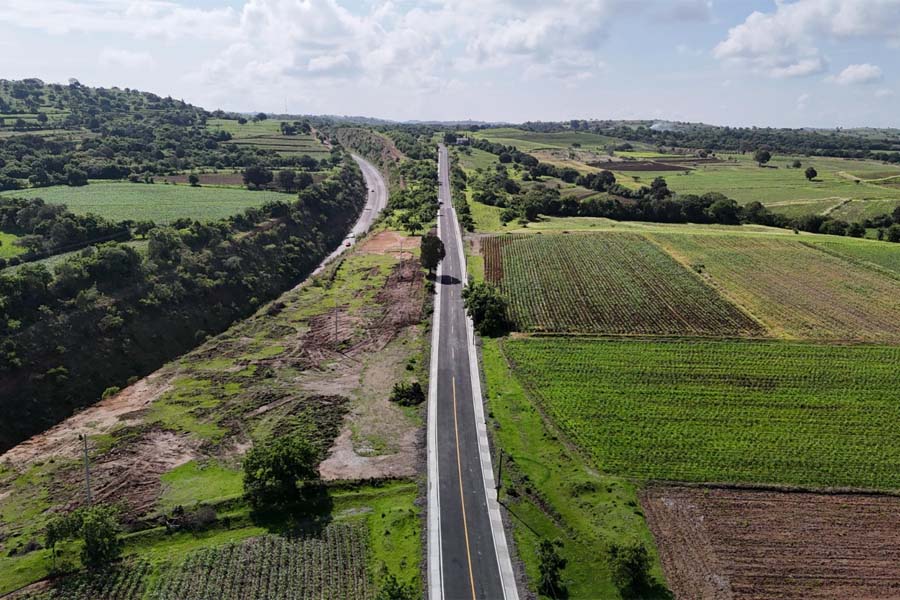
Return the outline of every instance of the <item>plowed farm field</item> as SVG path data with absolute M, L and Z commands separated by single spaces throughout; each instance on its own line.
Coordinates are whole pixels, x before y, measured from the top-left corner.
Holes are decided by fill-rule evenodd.
M 776 334 L 789 338 L 800 339 L 900 343 L 900 280 L 878 268 L 871 268 L 850 256 L 851 246 L 834 253 L 793 239 L 744 236 L 695 236 L 679 234 L 652 234 L 654 238 L 685 265 L 696 265 L 710 284 L 721 290 L 723 294 L 757 318 Z M 872 261 L 883 261 L 882 254 L 866 250 Z
M 501 345 L 517 376 L 556 424 L 593 460 L 595 466 L 610 474 L 647 479 L 707 482 L 783 484 L 808 486 L 900 489 L 900 444 L 896 443 L 900 424 L 900 346 L 834 345 L 776 341 L 633 340 L 542 337 L 509 339 Z
M 676 598 L 715 600 L 867 600 L 900 598 L 900 497 L 855 494 L 824 494 L 774 491 L 651 486 L 642 494 L 642 504 L 658 545 L 668 584 Z
M 485 278 L 499 285 L 508 300 L 512 319 L 520 330 L 538 332 L 575 332 L 613 334 L 718 336 L 762 336 L 766 333 L 761 325 L 723 298 L 697 275 L 675 261 L 656 245 L 643 236 L 629 233 L 509 235 L 484 238 Z

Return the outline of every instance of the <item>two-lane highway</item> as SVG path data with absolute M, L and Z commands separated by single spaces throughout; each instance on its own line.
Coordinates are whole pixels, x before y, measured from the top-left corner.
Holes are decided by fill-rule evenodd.
M 440 197 L 442 204 L 438 221 L 439 236 L 445 244 L 446 256 L 439 267 L 432 347 L 431 379 L 429 393 L 428 459 L 429 463 L 429 595 L 432 600 L 482 599 L 501 600 L 516 600 L 518 596 L 497 501 L 484 417 L 471 322 L 466 316 L 461 295 L 467 277 L 460 229 L 452 206 L 447 149 L 441 145 L 439 152 Z

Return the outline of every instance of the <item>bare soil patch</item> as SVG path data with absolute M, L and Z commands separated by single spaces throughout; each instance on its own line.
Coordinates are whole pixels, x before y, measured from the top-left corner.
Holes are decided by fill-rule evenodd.
M 171 370 L 165 374 L 161 369 L 112 396 L 95 404 L 76 414 L 46 431 L 36 435 L 12 448 L 0 457 L 0 462 L 5 462 L 20 470 L 25 469 L 35 462 L 45 460 L 50 457 L 71 458 L 79 456 L 81 447 L 77 437 L 81 434 L 91 436 L 106 433 L 118 426 L 138 423 L 140 415 L 133 414 L 146 408 L 156 399 L 168 390 L 173 374 Z
M 753 600 L 789 599 L 804 600 L 867 600 L 900 598 L 900 497 L 880 495 L 823 493 L 671 486 L 652 486 L 643 491 L 641 500 L 651 529 L 656 539 L 669 587 L 678 599 Z
M 420 246 L 421 238 L 417 236 L 416 237 L 406 236 L 398 232 L 386 230 L 379 233 L 367 239 L 360 248 L 361 252 L 370 254 L 389 255 L 405 260 L 413 259 L 412 251 Z

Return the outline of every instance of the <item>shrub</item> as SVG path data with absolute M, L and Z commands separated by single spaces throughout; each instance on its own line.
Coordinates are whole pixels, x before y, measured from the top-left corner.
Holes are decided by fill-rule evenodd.
M 607 557 L 608 564 L 613 582 L 623 595 L 630 597 L 639 597 L 642 591 L 648 589 L 651 584 L 650 573 L 650 559 L 648 551 L 643 544 L 638 543 L 629 545 L 613 544 L 608 548 Z
M 425 399 L 425 394 L 418 380 L 411 382 L 399 382 L 394 385 L 390 396 L 390 400 L 402 406 L 415 406 L 422 403 Z
M 469 284 L 463 291 L 463 298 L 467 312 L 472 319 L 475 327 L 480 334 L 486 336 L 495 336 L 502 335 L 508 331 L 509 325 L 506 315 L 507 311 L 506 302 L 496 287 L 486 282 Z
M 101 399 L 106 399 L 120 392 L 121 388 L 117 386 L 110 386 L 105 389 L 101 396 Z
M 562 583 L 561 574 L 562 569 L 565 568 L 567 561 L 558 555 L 557 548 L 560 544 L 559 542 L 552 542 L 546 539 L 541 541 L 538 552 L 540 562 L 539 567 L 540 576 L 539 583 L 539 590 L 541 594 L 552 597 L 559 597 L 564 596 L 565 589 Z

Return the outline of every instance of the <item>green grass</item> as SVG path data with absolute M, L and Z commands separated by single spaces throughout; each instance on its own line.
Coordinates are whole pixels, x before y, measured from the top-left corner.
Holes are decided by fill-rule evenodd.
M 560 540 L 560 554 L 569 562 L 562 575 L 571 598 L 619 598 L 619 593 L 611 581 L 603 550 L 610 542 L 642 541 L 650 551 L 653 563 L 653 574 L 657 581 L 663 580 L 652 536 L 641 513 L 636 487 L 626 479 L 606 474 L 585 466 L 584 458 L 559 437 L 555 427 L 548 425 L 508 366 L 498 340 L 484 338 L 482 360 L 486 384 L 486 399 L 491 418 L 498 426 L 491 429 L 505 456 L 500 500 L 508 507 L 516 548 L 531 582 L 539 581 L 538 547 L 541 539 Z
M 500 286 L 509 303 L 509 314 L 519 330 L 534 331 L 627 334 L 761 336 L 766 332 L 759 324 L 725 300 L 696 274 L 680 264 L 644 236 L 628 232 L 616 233 L 608 232 L 595 234 L 496 236 L 482 240 L 486 277 Z
M 865 173 L 869 169 L 885 170 L 885 165 L 872 161 L 867 162 L 828 158 L 801 158 L 803 165 L 800 169 L 788 168 L 794 158 L 777 156 L 770 164 L 773 168 L 760 168 L 747 155 L 735 161 L 702 165 L 686 173 L 681 171 L 629 173 L 616 171 L 617 181 L 630 181 L 633 175 L 640 176 L 640 183 L 647 185 L 657 176 L 664 177 L 672 190 L 680 194 L 702 194 L 708 192 L 720 192 L 742 204 L 757 200 L 777 211 L 793 216 L 801 214 L 820 213 L 848 198 L 854 201 L 853 210 L 838 211 L 834 216 L 854 220 L 883 213 L 900 203 L 900 189 L 864 182 L 857 185 L 847 170 L 853 169 Z M 812 182 L 806 180 L 804 173 L 807 166 L 814 166 L 820 175 Z
M 47 203 L 64 204 L 73 212 L 79 214 L 93 213 L 114 220 L 151 220 L 158 223 L 165 223 L 181 218 L 216 220 L 241 212 L 247 207 L 260 205 L 268 201 L 290 201 L 294 196 L 276 192 L 235 189 L 199 187 L 179 185 L 95 182 L 83 187 L 60 186 L 3 192 L 3 196 L 31 198 L 43 198 Z
M 22 263 L 16 266 L 7 267 L 2 271 L 5 273 L 14 273 L 26 265 L 42 264 L 52 272 L 57 265 L 71 258 L 78 256 L 85 249 L 80 249 L 74 251 L 57 254 L 41 259 Z M 126 242 L 119 242 L 125 245 L 130 246 L 142 254 L 146 254 L 149 244 L 149 240 L 133 240 Z
M 475 232 L 495 232 L 505 230 L 499 216 L 503 210 L 498 207 L 488 205 L 472 200 L 472 189 L 466 189 L 466 196 L 475 225 Z
M 604 148 L 611 144 L 624 143 L 621 139 L 591 133 L 570 131 L 566 132 L 548 133 L 526 131 L 514 128 L 493 128 L 478 131 L 471 135 L 497 143 L 515 146 L 521 151 L 526 152 L 542 148 L 568 148 L 574 143 L 581 144 L 581 148 L 590 149 Z
M 214 461 L 201 462 L 191 461 L 162 475 L 163 492 L 158 504 L 161 511 L 169 511 L 179 505 L 188 507 L 195 503 L 211 502 L 240 496 L 243 491 L 241 470 L 228 468 Z
M 466 150 L 457 150 L 456 155 L 462 168 L 467 171 L 475 170 L 480 168 L 485 169 L 490 169 L 500 162 L 497 155 L 473 147 Z
M 14 234 L 0 231 L 0 258 L 8 258 L 22 254 L 26 251 L 26 249 L 13 243 L 20 237 Z
M 706 482 L 737 482 L 888 489 L 900 489 L 900 446 L 892 442 L 900 424 L 900 392 L 896 377 L 900 348 L 876 346 L 835 346 L 780 342 L 694 341 L 640 341 L 536 338 L 510 340 L 503 345 L 520 381 L 535 393 L 556 422 L 593 460 L 593 465 L 607 473 L 636 478 Z
M 209 119 L 207 122 L 207 128 L 213 130 L 222 130 L 232 134 L 233 139 L 237 139 L 256 136 L 280 134 L 281 132 L 280 125 L 282 121 L 275 119 L 269 119 L 261 121 L 255 121 L 249 120 L 243 125 L 239 124 L 237 120 L 223 119 Z

